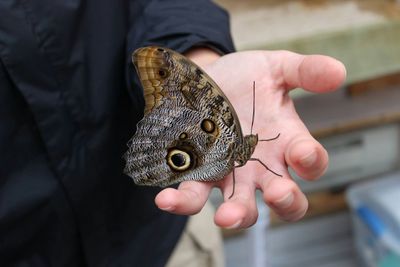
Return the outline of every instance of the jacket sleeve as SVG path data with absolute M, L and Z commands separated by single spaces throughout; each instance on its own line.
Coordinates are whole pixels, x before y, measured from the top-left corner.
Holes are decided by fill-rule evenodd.
M 232 52 L 234 48 L 230 34 L 229 21 L 229 15 L 225 10 L 210 1 L 206 0 L 138 0 L 132 5 L 130 10 L 132 22 L 128 37 L 128 48 L 132 51 L 138 47 L 150 45 L 158 45 L 168 47 L 180 52 L 183 52 L 194 46 L 208 46 L 222 54 Z
M 230 35 L 229 16 L 225 10 L 208 0 L 131 0 L 129 8 L 129 27 L 125 57 L 126 59 L 126 81 L 129 94 L 136 111 L 142 114 L 144 106 L 144 100 L 139 81 L 131 61 L 132 52 L 136 49 L 143 46 L 155 45 L 167 47 L 182 53 L 195 46 L 207 46 L 221 54 L 229 53 L 234 51 L 234 46 Z

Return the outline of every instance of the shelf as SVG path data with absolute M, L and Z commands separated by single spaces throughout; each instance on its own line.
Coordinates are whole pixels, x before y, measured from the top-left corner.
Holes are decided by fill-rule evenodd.
M 295 1 L 261 0 L 238 1 L 230 0 L 218 0 L 217 2 L 226 8 L 231 13 L 231 23 L 233 39 L 238 50 L 266 49 L 270 50 L 283 49 L 306 54 L 323 54 L 332 56 L 342 61 L 348 70 L 348 84 L 399 71 L 400 67 L 400 5 L 397 1 L 351 0 L 336 0 L 332 1 L 314 0 Z

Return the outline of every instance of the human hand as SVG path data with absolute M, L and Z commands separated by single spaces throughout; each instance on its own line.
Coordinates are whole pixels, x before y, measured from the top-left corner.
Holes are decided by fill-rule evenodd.
M 289 90 L 300 87 L 312 92 L 319 93 L 328 92 L 336 89 L 345 80 L 345 69 L 343 64 L 329 57 L 316 55 L 305 56 L 285 51 L 250 51 L 229 54 L 204 67 L 205 71 L 211 76 L 225 93 L 237 112 L 244 135 L 250 134 L 253 92 L 252 85 L 254 80 L 256 85 L 255 119 L 253 133 L 257 133 L 260 139 L 266 139 L 274 137 L 280 132 L 280 136 L 276 141 L 266 142 L 259 142 L 252 157 L 259 159 L 284 178 L 279 177 L 269 172 L 258 162 L 249 161 L 245 166 L 235 169 L 235 194 L 229 199 L 233 185 L 232 173 L 219 182 L 198 182 L 192 181 L 182 182 L 178 189 L 166 188 L 158 194 L 155 201 L 159 208 L 173 213 L 190 215 L 199 212 L 207 200 L 212 187 L 219 187 L 224 194 L 224 201 L 216 212 L 214 220 L 217 225 L 227 228 L 239 228 L 248 227 L 256 222 L 258 215 L 255 194 L 256 189 L 262 190 L 264 200 L 282 219 L 290 221 L 297 220 L 304 216 L 308 206 L 307 199 L 296 184 L 291 178 L 288 169 L 288 165 L 301 177 L 308 180 L 315 180 L 324 173 L 328 165 L 328 156 L 326 151 L 310 134 L 296 113 L 293 103 L 288 94 Z

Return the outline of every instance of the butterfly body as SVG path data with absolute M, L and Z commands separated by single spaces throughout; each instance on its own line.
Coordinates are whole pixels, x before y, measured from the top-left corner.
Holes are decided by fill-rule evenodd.
M 258 142 L 258 135 L 249 134 L 251 135 L 245 135 L 242 141 L 235 151 L 236 151 L 234 156 L 235 160 L 238 164 L 237 167 L 239 167 L 244 166 L 251 157 L 254 152 L 256 146 Z
M 165 186 L 186 180 L 209 181 L 216 181 L 221 179 L 232 171 L 236 162 L 238 166 L 242 166 L 251 158 L 258 141 L 257 135 L 249 135 L 243 136 L 238 118 L 233 107 L 216 83 L 203 71 L 187 58 L 169 49 L 157 47 L 145 47 L 135 51 L 133 55 L 133 62 L 137 71 L 143 87 L 145 102 L 145 114 L 143 118 L 137 125 L 137 131 L 128 144 L 129 148 L 124 157 L 126 161 L 125 173 L 132 177 L 135 183 L 141 185 L 148 185 Z

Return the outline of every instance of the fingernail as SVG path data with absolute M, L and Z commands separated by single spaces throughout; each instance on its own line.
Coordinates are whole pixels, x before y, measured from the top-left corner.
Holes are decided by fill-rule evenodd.
M 235 229 L 237 228 L 242 224 L 243 220 L 244 219 L 241 219 L 239 220 L 235 223 L 230 226 L 225 227 L 228 229 Z
M 172 211 L 176 208 L 173 206 L 169 206 L 165 207 L 159 207 L 161 210 L 170 212 L 171 211 Z
M 291 206 L 292 202 L 293 204 L 294 197 L 293 193 L 289 192 L 291 193 L 289 193 L 280 199 L 274 202 L 273 205 L 278 208 L 281 209 L 287 208 Z
M 317 154 L 315 150 L 312 151 L 312 152 L 302 157 L 299 161 L 300 164 L 304 167 L 310 167 L 315 163 L 317 158 Z

